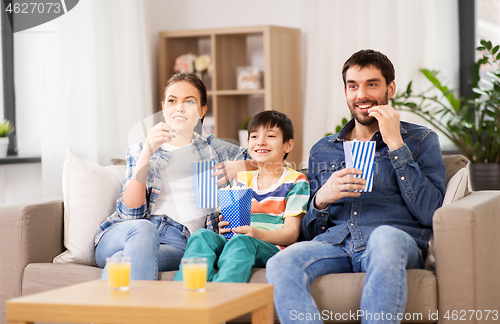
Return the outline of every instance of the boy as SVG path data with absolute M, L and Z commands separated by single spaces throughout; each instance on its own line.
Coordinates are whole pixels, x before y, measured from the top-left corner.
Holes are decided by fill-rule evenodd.
M 276 111 L 263 111 L 255 116 L 248 125 L 249 139 L 248 147 L 249 153 L 258 166 L 258 171 L 240 171 L 237 176 L 238 187 L 252 187 L 251 225 L 231 229 L 235 234 L 230 240 L 226 240 L 224 236 L 204 229 L 198 230 L 189 238 L 185 252 L 183 257 L 206 257 L 208 266 L 207 280 L 215 282 L 248 282 L 252 267 L 265 267 L 267 260 L 282 248 L 295 242 L 299 236 L 302 217 L 306 211 L 310 192 L 310 188 L 305 175 L 292 169 L 283 166 L 283 161 L 294 146 L 292 121 L 284 114 Z M 219 232 L 223 234 L 231 230 L 222 228 L 229 224 L 220 217 Z M 182 280 L 182 271 L 181 266 L 174 279 L 178 281 Z M 214 275 L 216 265 L 219 271 Z

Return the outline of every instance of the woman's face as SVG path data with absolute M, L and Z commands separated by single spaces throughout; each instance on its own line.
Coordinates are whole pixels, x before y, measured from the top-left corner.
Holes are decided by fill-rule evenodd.
M 207 106 L 201 106 L 200 98 L 200 94 L 197 88 L 185 81 L 180 81 L 172 84 L 167 88 L 165 97 L 166 97 L 163 108 L 163 113 L 166 123 L 172 127 L 176 132 L 192 132 L 200 119 L 206 114 Z

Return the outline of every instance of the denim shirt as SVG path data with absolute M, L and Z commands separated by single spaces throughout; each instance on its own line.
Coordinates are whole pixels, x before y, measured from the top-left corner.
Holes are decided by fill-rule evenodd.
M 97 245 L 105 231 L 113 225 L 124 221 L 138 219 L 149 219 L 163 184 L 161 173 L 168 165 L 172 157 L 172 153 L 165 150 L 161 147 L 153 153 L 149 161 L 146 184 L 146 200 L 144 204 L 136 208 L 132 208 L 123 203 L 122 196 L 131 179 L 138 159 L 143 147 L 143 142 L 139 142 L 128 148 L 126 156 L 127 168 L 125 182 L 121 194 L 117 200 L 115 212 L 104 220 L 101 224 L 94 238 L 94 244 Z M 217 163 L 228 161 L 243 160 L 251 159 L 247 149 L 241 147 L 221 140 L 212 135 L 204 136 L 194 133 L 193 146 L 193 150 L 199 161 L 206 161 L 213 160 Z M 206 228 L 218 233 L 218 212 L 214 209 L 207 217 Z
M 331 176 L 335 172 L 345 168 L 343 145 L 346 134 L 354 128 L 354 119 L 351 119 L 338 134 L 326 136 L 312 147 L 309 160 L 308 173 L 311 189 L 311 196 L 309 209 L 302 221 L 302 230 L 304 238 L 308 240 L 313 239 L 327 241 L 333 244 L 340 244 L 350 233 L 356 252 L 363 251 L 372 231 L 378 226 L 389 225 L 402 230 L 414 238 L 422 253 L 427 251 L 429 238 L 432 230 L 432 220 L 435 210 L 441 206 L 445 191 L 445 169 L 437 134 L 425 127 L 405 122 L 400 123 L 401 135 L 405 144 L 401 147 L 391 151 L 383 141 L 380 131 L 375 132 L 371 140 L 376 142 L 376 149 L 372 192 L 364 192 L 357 198 L 348 197 L 331 204 L 322 211 L 314 207 L 314 199 L 317 192 Z

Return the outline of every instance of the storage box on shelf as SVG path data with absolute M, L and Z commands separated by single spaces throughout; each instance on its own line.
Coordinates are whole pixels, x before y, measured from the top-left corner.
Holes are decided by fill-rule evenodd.
M 164 86 L 170 77 L 175 73 L 173 69 L 175 59 L 182 54 L 191 53 L 198 55 L 209 54 L 213 62 L 213 71 L 211 76 L 204 76 L 203 79 L 208 88 L 212 106 L 210 110 L 214 124 L 214 136 L 238 140 L 238 133 L 242 120 L 262 110 L 276 110 L 287 114 L 294 123 L 296 140 L 294 149 L 287 160 L 297 165 L 301 162 L 302 152 L 302 103 L 300 29 L 271 26 L 254 26 L 252 27 L 226 28 L 161 32 L 159 36 L 159 65 L 160 69 L 159 84 L 160 101 L 162 99 Z M 237 90 L 237 68 L 241 66 L 258 66 L 263 72 L 263 88 L 256 90 Z

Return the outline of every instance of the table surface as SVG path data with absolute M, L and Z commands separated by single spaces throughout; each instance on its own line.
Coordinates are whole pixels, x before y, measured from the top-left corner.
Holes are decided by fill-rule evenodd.
M 48 322 L 99 323 L 218 323 L 230 320 L 247 313 L 252 312 L 252 323 L 272 323 L 273 317 L 273 286 L 269 284 L 227 283 L 207 283 L 207 288 L 205 292 L 193 292 L 184 290 L 182 282 L 164 281 L 131 281 L 129 291 L 116 291 L 108 289 L 106 280 L 96 280 L 89 282 L 13 299 L 7 301 L 7 318 L 10 323 L 30 323 L 35 321 Z

